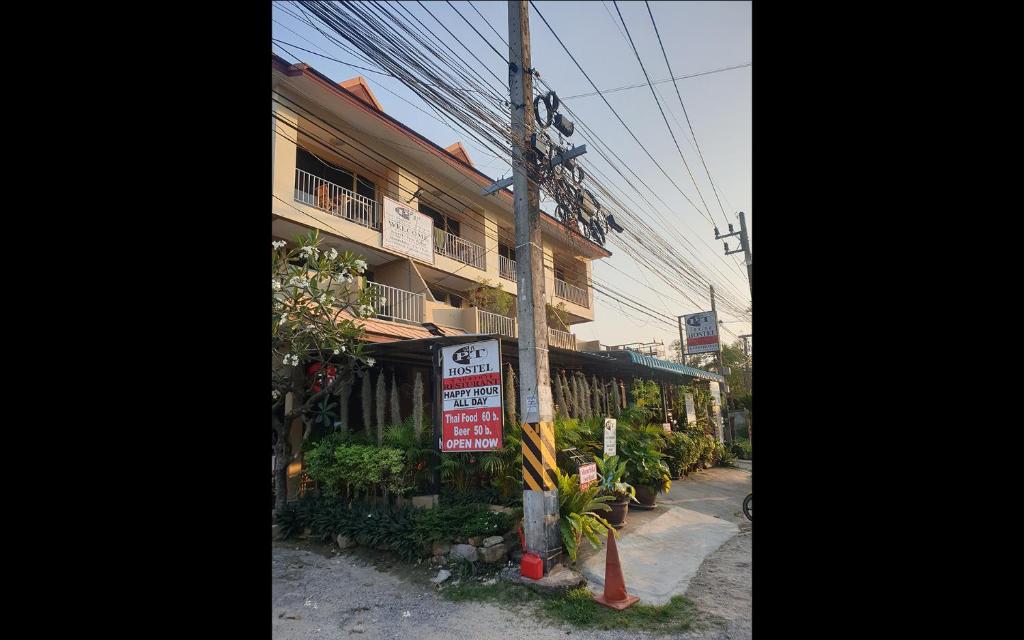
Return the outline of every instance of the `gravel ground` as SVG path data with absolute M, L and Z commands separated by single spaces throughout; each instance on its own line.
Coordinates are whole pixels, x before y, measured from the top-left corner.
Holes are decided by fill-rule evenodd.
M 675 636 L 656 636 L 634 631 L 597 631 L 554 624 L 529 613 L 531 604 L 520 608 L 473 602 L 449 602 L 441 597 L 427 579 L 433 574 L 425 567 L 411 568 L 397 561 L 380 563 L 362 549 L 341 553 L 326 546 L 278 542 L 273 545 L 272 623 L 274 640 L 297 640 L 346 638 L 419 640 L 444 639 L 484 640 L 528 637 L 537 640 L 572 637 L 602 640 L 625 640 L 630 638 L 675 637 L 690 640 L 743 640 L 751 638 L 751 525 L 739 515 L 740 531 L 705 560 L 686 593 L 702 613 L 724 621 L 704 629 Z M 713 469 L 676 484 L 668 499 L 702 512 L 702 503 L 724 512 L 727 505 L 731 516 L 733 503 L 740 504 L 749 487 L 749 471 Z

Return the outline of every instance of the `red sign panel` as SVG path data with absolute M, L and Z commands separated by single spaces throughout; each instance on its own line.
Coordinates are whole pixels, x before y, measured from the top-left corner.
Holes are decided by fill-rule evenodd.
M 579 477 L 581 490 L 584 490 L 598 481 L 596 463 L 589 463 L 579 466 Z
M 500 343 L 496 340 L 479 342 L 442 348 L 441 370 L 441 439 L 440 448 L 442 452 L 492 451 L 503 448 L 503 436 L 502 378 L 500 360 Z

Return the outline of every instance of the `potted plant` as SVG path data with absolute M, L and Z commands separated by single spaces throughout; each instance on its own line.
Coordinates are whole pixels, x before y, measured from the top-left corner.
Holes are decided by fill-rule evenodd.
M 560 513 L 559 526 L 564 550 L 572 564 L 576 563 L 580 543 L 585 537 L 595 549 L 600 548 L 602 535 L 618 535 L 611 526 L 597 511 L 607 512 L 609 508 L 606 503 L 611 500 L 611 496 L 598 496 L 599 487 L 591 486 L 585 490 L 580 490 L 578 474 L 568 475 L 555 468 Z
M 637 502 L 635 488 L 622 480 L 626 472 L 626 461 L 615 456 L 601 458 L 595 457 L 599 477 L 600 495 L 610 496 L 614 499 L 606 503 L 611 509 L 610 513 L 606 516 L 606 520 L 615 528 L 622 528 L 625 524 L 630 500 Z
M 632 483 L 636 490 L 637 508 L 644 509 L 653 509 L 656 505 L 656 497 L 658 493 L 667 493 L 671 487 L 671 480 L 668 467 L 662 460 L 662 454 L 654 448 L 653 442 L 633 448 L 622 447 L 627 463 L 627 477 Z

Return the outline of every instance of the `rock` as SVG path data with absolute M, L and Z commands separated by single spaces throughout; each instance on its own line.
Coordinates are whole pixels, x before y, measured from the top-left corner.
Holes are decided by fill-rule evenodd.
M 439 584 L 450 578 L 451 572 L 442 568 L 435 577 L 431 579 L 431 582 L 435 584 Z
M 451 543 L 443 543 L 435 542 L 432 546 L 432 555 L 436 556 L 440 556 L 447 555 L 450 551 L 451 547 Z
M 482 547 L 491 547 L 500 543 L 504 543 L 504 538 L 501 536 L 492 536 L 485 538 L 482 542 Z
M 478 547 L 481 545 L 482 540 L 482 536 L 474 536 L 467 539 L 467 544 L 471 546 Z
M 340 549 L 346 549 L 354 547 L 358 544 L 355 540 L 343 535 L 339 534 L 336 538 L 336 543 Z
M 457 544 L 451 546 L 450 556 L 453 558 L 463 558 L 472 562 L 476 562 L 478 559 L 478 554 L 477 549 L 474 545 L 461 544 Z
M 499 575 L 500 579 L 525 586 L 537 592 L 552 595 L 559 595 L 571 589 L 586 585 L 586 579 L 582 574 L 558 564 L 550 573 L 539 580 L 534 580 L 521 576 L 519 572 L 519 566 L 508 567 L 502 570 Z
M 480 547 L 477 549 L 481 560 L 486 563 L 492 563 L 502 561 L 504 561 L 507 551 L 504 544 L 498 544 L 488 547 Z
M 432 495 L 412 496 L 411 503 L 414 508 L 424 508 L 428 509 L 436 507 L 438 505 L 439 497 L 436 493 Z
M 444 555 L 440 555 L 432 557 L 432 563 L 439 566 L 446 566 L 448 561 L 448 557 Z

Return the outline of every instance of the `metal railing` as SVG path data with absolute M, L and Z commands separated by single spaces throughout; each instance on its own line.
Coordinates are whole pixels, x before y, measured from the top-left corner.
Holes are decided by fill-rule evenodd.
M 370 282 L 366 285 L 375 296 L 373 306 L 377 317 L 388 320 L 403 320 L 418 323 L 424 322 L 424 295 L 414 293 L 379 283 Z
M 484 260 L 485 252 L 483 247 L 435 227 L 434 230 L 435 252 L 449 257 L 455 260 L 482 270 L 486 269 Z
M 516 337 L 516 323 L 515 319 L 479 309 L 476 309 L 477 315 L 479 332 L 485 334 L 498 334 L 510 337 Z
M 346 188 L 296 168 L 295 200 L 308 205 L 328 212 L 333 215 L 376 230 L 381 230 L 381 207 L 376 201 L 353 192 Z
M 587 291 L 556 278 L 555 281 L 555 296 L 583 307 L 589 308 L 589 297 Z
M 564 349 L 572 350 L 576 351 L 576 340 L 574 334 L 567 332 L 548 328 L 548 332 L 549 346 L 552 346 Z
M 514 282 L 517 280 L 516 266 L 516 261 L 503 256 L 499 255 L 499 273 L 500 277 Z

